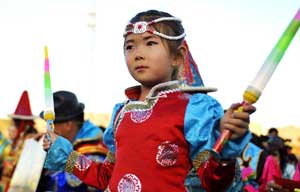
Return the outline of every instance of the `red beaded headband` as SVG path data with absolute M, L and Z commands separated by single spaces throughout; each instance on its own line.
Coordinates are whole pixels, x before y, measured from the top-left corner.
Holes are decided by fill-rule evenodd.
M 130 23 L 126 26 L 129 26 L 133 28 L 129 30 L 124 32 L 123 36 L 125 37 L 130 34 L 141 34 L 147 32 L 151 33 L 166 39 L 171 40 L 178 40 L 183 38 L 186 36 L 185 32 L 178 36 L 170 36 L 159 32 L 151 28 L 149 28 L 149 26 L 162 21 L 176 21 L 180 22 L 182 21 L 178 18 L 174 17 L 162 17 L 148 22 L 144 21 L 140 21 L 135 23 Z

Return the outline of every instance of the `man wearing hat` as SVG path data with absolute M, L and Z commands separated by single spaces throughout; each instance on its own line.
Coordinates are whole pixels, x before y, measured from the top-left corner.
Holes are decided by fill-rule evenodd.
M 8 191 L 9 183 L 12 177 L 23 147 L 24 141 L 27 139 L 37 136 L 37 130 L 34 128 L 35 124 L 34 120 L 36 116 L 32 115 L 28 93 L 25 89 L 22 94 L 19 101 L 14 113 L 8 115 L 12 120 L 12 124 L 9 128 L 9 134 L 10 144 L 3 147 L 2 152 L 2 157 L 3 161 L 1 165 L 2 170 L 0 184 L 0 189 L 4 191 Z
M 104 161 L 107 151 L 107 149 L 102 142 L 102 136 L 103 132 L 100 128 L 93 124 L 88 120 L 84 121 L 84 104 L 79 102 L 78 101 L 76 96 L 74 93 L 67 91 L 58 91 L 53 94 L 54 102 L 55 117 L 54 124 L 55 129 L 54 130 L 55 133 L 64 137 L 70 141 L 73 145 L 74 150 L 85 155 L 94 160 L 99 161 Z M 42 178 L 39 185 L 38 191 L 43 191 L 47 190 L 60 192 L 61 191 L 97 191 L 89 187 L 84 184 L 77 178 L 73 175 L 65 172 L 53 172 L 50 170 L 44 170 Z M 43 118 L 43 112 L 39 115 Z

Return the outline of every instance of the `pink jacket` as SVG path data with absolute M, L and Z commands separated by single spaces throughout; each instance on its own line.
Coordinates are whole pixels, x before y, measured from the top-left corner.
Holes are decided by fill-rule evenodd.
M 259 182 L 260 185 L 259 190 L 261 192 L 266 192 L 266 186 L 269 181 L 272 181 L 274 176 L 281 178 L 282 177 L 282 173 L 281 171 L 279 162 L 274 156 L 270 155 L 266 158 L 266 160 L 262 175 Z
M 300 162 L 299 162 L 296 167 L 296 170 L 294 176 L 293 175 L 293 180 L 298 181 L 300 181 Z

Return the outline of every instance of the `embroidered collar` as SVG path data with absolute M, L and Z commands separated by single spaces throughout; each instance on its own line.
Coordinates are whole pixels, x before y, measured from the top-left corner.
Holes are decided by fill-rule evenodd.
M 175 80 L 177 81 L 170 81 L 162 83 L 159 84 L 154 86 L 146 97 L 146 99 L 156 98 L 158 96 L 163 92 L 164 93 L 168 93 L 176 91 L 178 91 L 180 87 L 179 81 Z M 131 100 L 138 100 L 139 96 L 140 98 L 141 90 L 141 86 L 132 86 L 134 87 L 130 87 L 125 90 L 125 95 Z
M 139 96 L 140 98 L 141 90 L 141 86 L 136 86 L 128 88 L 124 91 L 129 100 L 126 101 L 124 106 L 118 114 L 114 123 L 115 131 L 118 127 L 124 116 L 126 112 L 132 112 L 131 116 L 132 115 L 138 114 L 138 118 L 140 114 L 140 112 L 146 112 L 149 117 L 152 113 L 152 109 L 159 99 L 159 98 L 163 97 L 167 97 L 166 93 L 170 93 L 175 92 L 180 90 L 179 88 L 180 86 L 179 81 L 171 81 L 163 83 L 157 85 L 152 88 L 147 96 L 145 101 L 138 101 Z

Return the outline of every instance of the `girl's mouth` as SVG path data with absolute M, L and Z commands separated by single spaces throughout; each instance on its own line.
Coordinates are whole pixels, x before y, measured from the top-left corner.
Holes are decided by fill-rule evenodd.
M 142 70 L 146 69 L 148 67 L 140 65 L 136 67 L 135 66 L 135 70 L 139 71 Z

